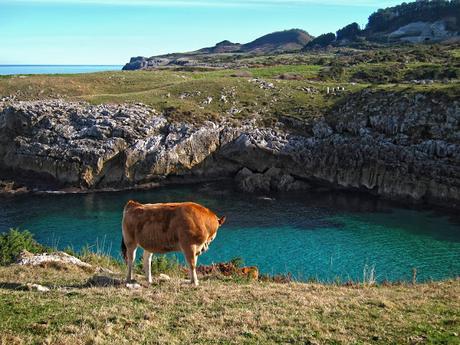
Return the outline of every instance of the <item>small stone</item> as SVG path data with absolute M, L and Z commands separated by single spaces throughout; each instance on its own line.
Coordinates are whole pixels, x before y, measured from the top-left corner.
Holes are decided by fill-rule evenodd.
M 158 278 L 160 282 L 161 281 L 170 281 L 171 279 L 171 277 L 165 274 L 161 273 Z
M 51 290 L 47 287 L 37 284 L 29 284 L 31 283 L 27 284 L 26 283 L 26 288 L 27 286 L 28 290 L 32 291 L 43 292 L 47 292 Z

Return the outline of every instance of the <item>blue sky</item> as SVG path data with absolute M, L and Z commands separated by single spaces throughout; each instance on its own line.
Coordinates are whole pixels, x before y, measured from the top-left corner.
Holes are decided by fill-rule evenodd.
M 354 21 L 364 26 L 369 15 L 378 8 L 399 4 L 402 1 L 384 0 L 356 0 L 352 1 L 338 0 L 187 0 L 71 0 L 64 1 L 51 0 L 0 0 L 0 30 L 1 34 L 0 55 L 0 64 L 124 64 L 133 55 L 151 56 L 170 52 L 189 51 L 214 44 L 225 39 L 241 43 L 246 43 L 262 35 L 275 31 L 293 28 L 301 28 L 316 36 L 320 34 L 336 30 Z

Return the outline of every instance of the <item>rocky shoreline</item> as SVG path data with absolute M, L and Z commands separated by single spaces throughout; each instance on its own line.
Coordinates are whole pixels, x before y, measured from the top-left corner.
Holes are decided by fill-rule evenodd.
M 237 187 L 246 192 L 259 192 L 305 190 L 324 187 L 367 191 L 390 199 L 418 201 L 456 208 L 460 208 L 460 108 L 457 100 L 434 94 L 385 92 L 368 89 L 352 95 L 322 117 L 307 121 L 281 121 L 273 128 L 259 128 L 255 119 L 237 124 L 224 117 L 221 122 L 207 122 L 196 124 L 172 122 L 162 114 L 142 104 L 98 105 L 60 100 L 26 101 L 6 100 L 0 103 L 0 180 L 9 180 L 4 185 L 14 192 L 14 183 L 21 188 L 40 190 L 45 186 L 58 190 L 119 190 L 129 188 L 149 187 L 174 181 L 187 182 L 233 178 Z

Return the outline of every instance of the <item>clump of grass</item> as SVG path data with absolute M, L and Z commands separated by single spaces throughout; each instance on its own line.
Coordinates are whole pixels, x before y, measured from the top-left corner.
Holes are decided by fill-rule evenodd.
M 108 253 L 110 253 L 105 247 L 101 247 L 97 244 L 92 246 L 88 244 L 82 248 L 79 252 L 74 252 L 70 255 L 73 255 L 77 257 L 81 260 L 92 265 L 112 269 L 120 269 L 123 265 L 122 261 L 115 258 Z
M 244 261 L 243 258 L 239 257 L 234 257 L 234 258 L 230 260 L 230 262 L 234 267 L 238 269 L 239 268 L 243 266 L 244 265 Z
M 371 266 L 365 265 L 363 269 L 363 284 L 366 285 L 374 285 L 376 284 L 375 267 L 376 266 Z
M 182 272 L 182 267 L 176 257 L 169 257 L 165 255 L 156 255 L 152 257 L 152 275 L 158 275 L 161 273 L 172 275 L 178 275 L 179 272 Z
M 0 265 L 7 265 L 15 262 L 20 253 L 25 250 L 34 253 L 42 253 L 47 251 L 50 249 L 40 244 L 34 239 L 32 234 L 29 231 L 12 228 L 6 233 L 0 235 Z

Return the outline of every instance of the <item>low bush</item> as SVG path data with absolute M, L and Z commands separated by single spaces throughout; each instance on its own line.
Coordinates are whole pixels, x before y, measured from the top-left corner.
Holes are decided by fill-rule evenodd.
M 387 65 L 378 65 L 374 66 L 370 65 L 360 69 L 353 73 L 351 77 L 352 81 L 371 83 L 384 83 L 399 82 L 401 79 L 400 71 L 401 67 L 389 64 Z
M 169 257 L 165 255 L 153 255 L 152 258 L 152 275 L 157 275 L 161 273 L 168 274 L 172 274 L 180 272 L 182 268 L 179 262 L 176 257 Z
M 419 66 L 410 70 L 405 73 L 405 80 L 421 80 L 426 79 L 435 80 L 452 79 L 456 79 L 460 78 L 460 68 L 452 66 L 430 65 L 426 65 L 422 66 Z
M 46 252 L 49 248 L 42 245 L 35 241 L 32 234 L 26 230 L 22 231 L 18 229 L 11 229 L 6 233 L 0 235 L 0 265 L 7 265 L 15 262 L 17 258 L 22 251 L 26 250 L 32 253 L 41 253 Z

